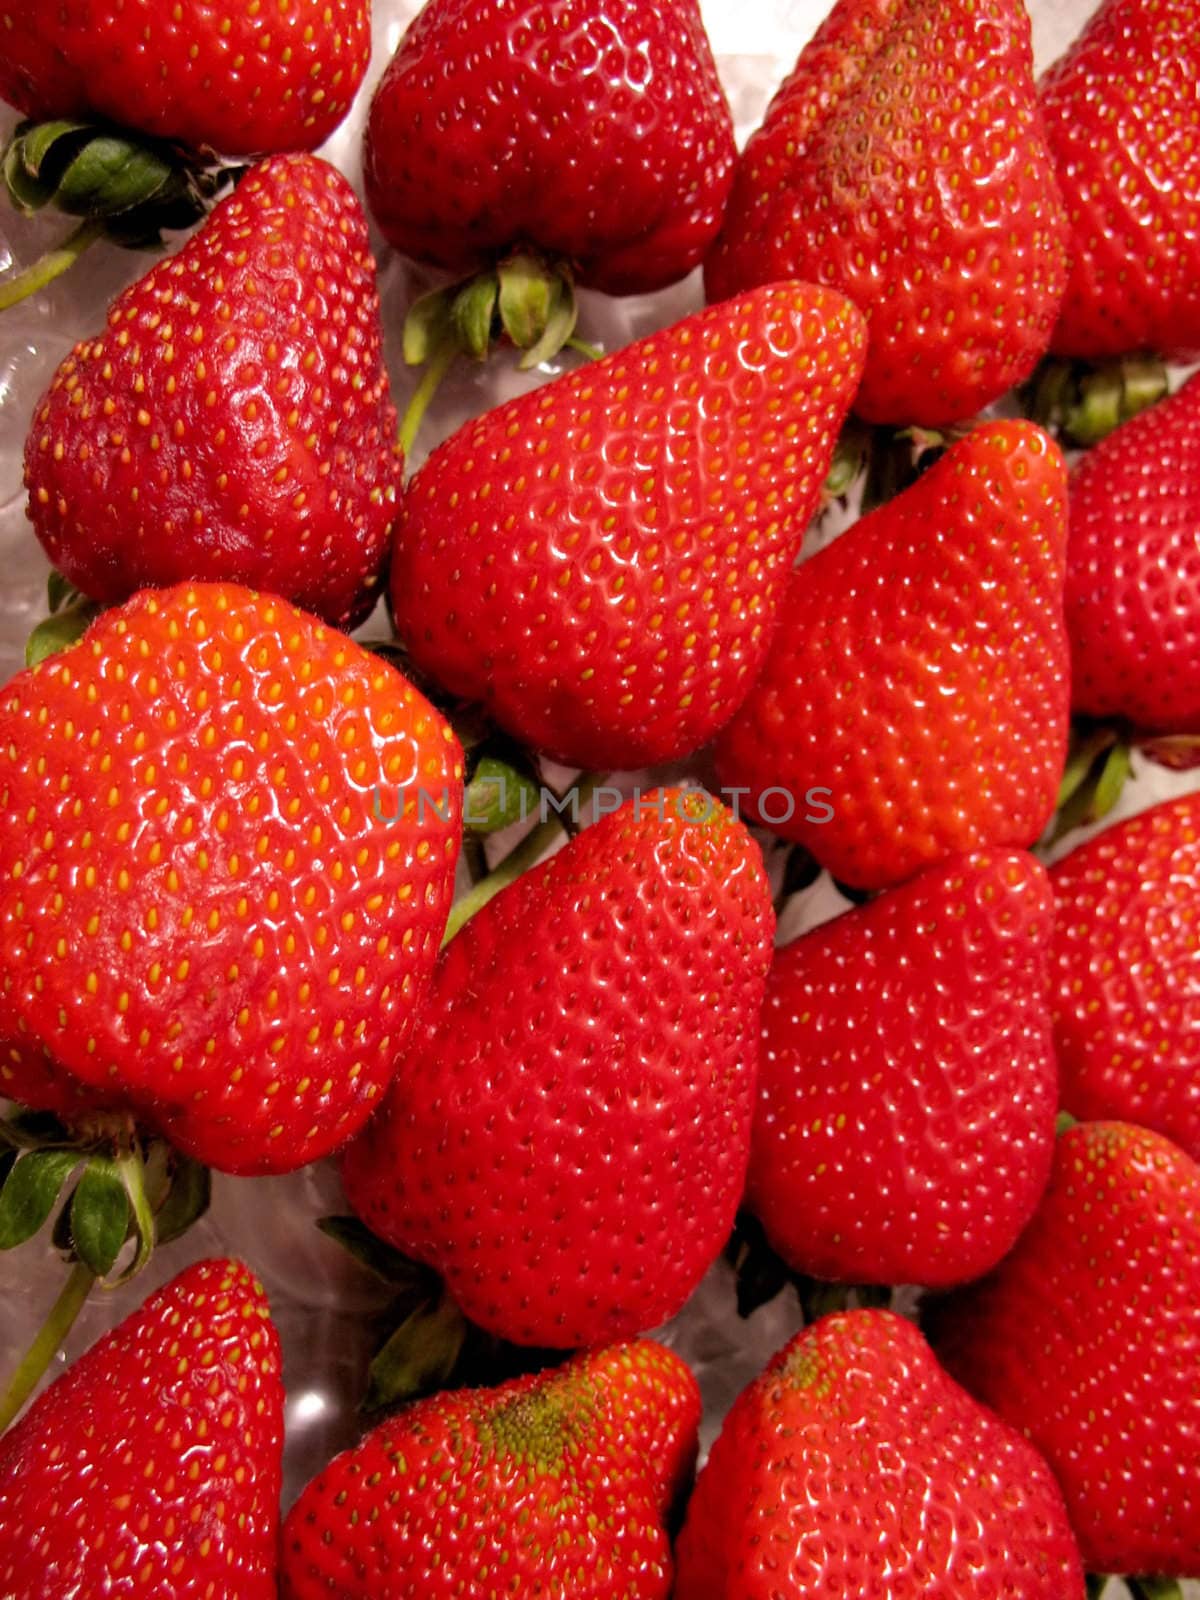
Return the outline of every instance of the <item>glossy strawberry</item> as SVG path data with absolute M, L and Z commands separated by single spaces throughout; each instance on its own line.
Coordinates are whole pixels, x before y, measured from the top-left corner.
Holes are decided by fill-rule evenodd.
M 1024 1600 L 1084 1600 L 1083 1573 L 1059 1493 L 1049 1469 L 1025 1440 L 978 1405 L 941 1371 L 917 1329 L 889 1313 L 869 1311 L 827 1316 L 792 1340 L 737 1400 L 698 1480 L 678 1549 L 678 1600 L 811 1600 L 830 1595 L 886 1596 L 888 1600 L 963 1600 L 967 1596 L 1010 1596 Z
M 0 1593 L 25 1600 L 108 1600 L 138 1594 L 169 1600 L 212 1600 L 213 1596 L 274 1600 L 284 1405 L 279 1345 L 261 1286 L 239 1261 L 209 1260 L 189 1267 L 95 1345 L 41 1395 L 0 1442 Z
M 1066 275 L 1065 222 L 1035 101 L 1028 17 L 1020 0 L 839 0 L 776 95 L 740 161 L 723 231 L 705 269 L 710 300 L 784 277 L 806 279 L 842 290 L 868 315 L 871 349 L 855 409 L 867 420 L 937 426 L 968 417 L 1028 375 L 1048 344 Z
M 1036 1445 L 1054 1467 L 1088 1569 L 1109 1573 L 1200 1575 L 1200 1512 L 1195 1493 L 1200 1451 L 1195 1372 L 1200 1355 L 1200 1170 L 1182 1151 L 1155 1133 L 1114 1122 L 1076 1125 L 1059 1138 L 1053 1177 L 1042 1206 L 1014 1250 L 990 1277 L 935 1306 L 930 1318 L 935 1349 L 960 1381 Z
M 623 0 L 429 0 L 405 35 L 376 92 L 367 127 L 364 172 L 369 206 L 389 242 L 409 255 L 461 273 L 473 272 L 516 248 L 533 247 L 571 264 L 583 283 L 618 294 L 658 290 L 700 263 L 719 226 L 735 163 L 732 122 L 695 0 L 668 0 L 654 6 Z
M 664 1520 L 692 1469 L 700 1407 L 696 1382 L 682 1360 L 657 1344 L 641 1341 L 582 1355 L 560 1369 L 506 1383 L 496 1389 L 447 1392 L 411 1406 L 331 1463 L 306 1489 L 286 1520 L 282 1545 L 282 1600 L 380 1600 L 392 1596 L 454 1595 L 459 1600 L 488 1600 L 499 1593 L 541 1596 L 546 1600 L 667 1600 L 673 1563 Z
M 1057 909 L 1052 966 L 1052 1000 L 1064 1106 L 1081 1119 L 1119 1118 L 1158 1130 L 1200 1160 L 1200 950 L 1197 939 L 1200 910 L 1200 796 L 1189 793 L 1105 830 L 1055 864 L 1050 873 Z
M 442 444 L 411 481 L 392 562 L 391 592 L 396 623 L 416 665 L 453 693 L 483 702 L 499 724 L 526 743 L 577 766 L 632 767 L 680 756 L 704 744 L 738 707 L 761 665 L 774 624 L 777 601 L 813 511 L 862 365 L 862 319 L 840 295 L 797 284 L 771 288 L 701 313 L 485 415 Z
M 1003 1256 L 1032 1214 L 1049 1177 L 1057 1105 L 1056 1074 L 1046 993 L 1047 950 L 1054 912 L 1046 874 L 1032 856 L 996 851 L 955 859 L 797 939 L 775 955 L 764 1010 L 764 1045 L 746 1199 L 775 1248 L 795 1270 L 829 1281 L 945 1285 L 980 1276 Z
M 166 8 L 152 0 L 59 0 L 49 9 L 31 0 L 6 0 L 0 16 L 4 45 L 0 58 L 0 98 L 33 118 L 104 119 L 201 152 L 217 152 L 229 156 L 312 149 L 323 142 L 343 119 L 364 76 L 370 53 L 370 0 L 294 0 L 266 7 L 258 0 L 180 0 Z
M 1072 657 L 1072 704 L 1077 711 L 1100 718 L 1118 717 L 1147 732 L 1200 733 L 1200 380 L 1193 379 L 1173 396 L 1132 419 L 1083 456 L 1071 477 L 1066 612 Z
M 1148 350 L 1186 361 L 1200 355 L 1200 106 L 1193 89 L 1200 66 L 1200 44 L 1194 0 L 1104 0 L 1070 51 L 1042 79 L 1040 99 L 1048 140 L 1068 214 L 1070 274 L 1051 348 L 1064 355 L 1098 358 Z
M 866 517 L 791 576 L 774 645 L 750 696 L 717 745 L 718 770 L 726 790 L 739 785 L 760 817 L 785 837 L 799 840 L 841 881 L 868 889 L 899 883 L 932 862 L 985 845 L 1028 845 L 1038 838 L 1053 809 L 1067 747 L 1068 677 L 1062 603 L 1066 539 L 1065 469 L 1057 446 L 1038 428 L 1019 421 L 981 425 L 945 453 L 910 490 Z M 801 800 L 815 783 L 830 796 L 823 809 L 808 809 Z
M 231 1172 L 277 1171 L 297 1167 L 337 1147 L 361 1126 L 386 1086 L 430 980 L 452 893 L 459 834 L 460 752 L 450 729 L 396 670 L 285 603 L 228 585 L 146 591 L 98 619 L 77 646 L 12 679 L 0 701 L 0 794 L 8 821 L 0 845 L 0 1087 L 25 1104 L 61 1106 L 69 1084 L 106 1104 L 127 1107 L 189 1154 Z
M 759 852 L 746 830 L 705 793 L 669 790 L 638 798 L 585 830 L 552 859 L 524 875 L 476 914 L 444 951 L 424 1017 L 383 1109 L 342 1158 L 343 1179 L 351 1206 L 378 1235 L 441 1272 L 463 1312 L 487 1329 L 517 1342 L 565 1348 L 593 1344 L 655 1326 L 681 1307 L 726 1240 L 744 1180 L 758 1058 L 759 1017 L 775 919 Z
M 269 589 L 343 627 L 361 621 L 376 601 L 403 477 L 395 414 L 382 358 L 378 300 L 364 216 L 350 186 L 333 168 L 312 156 L 274 158 L 255 168 L 178 255 L 158 265 L 114 302 L 103 334 L 83 342 L 65 359 L 36 410 L 25 453 L 28 514 L 51 561 L 83 592 L 105 603 L 118 602 L 140 587 L 192 580 L 229 580 Z

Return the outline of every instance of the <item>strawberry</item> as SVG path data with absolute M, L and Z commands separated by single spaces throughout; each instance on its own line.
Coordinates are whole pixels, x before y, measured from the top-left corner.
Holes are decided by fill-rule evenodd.
M 389 242 L 413 258 L 470 274 L 521 247 L 567 261 L 581 283 L 619 295 L 661 289 L 699 265 L 719 226 L 735 161 L 732 125 L 696 0 L 669 0 L 653 7 L 631 0 L 429 0 L 403 38 L 373 98 L 366 135 L 364 174 L 369 206 Z
M 5 45 L 0 58 L 0 98 L 35 119 L 103 119 L 197 151 L 233 156 L 316 148 L 338 127 L 363 79 L 370 55 L 370 6 L 367 0 L 292 0 L 266 8 L 259 0 L 229 0 L 216 6 L 204 0 L 180 0 L 168 9 L 150 0 L 57 0 L 50 10 L 31 0 L 6 0 L 0 20 Z
M 1051 968 L 1055 1039 L 1061 1069 L 1063 1105 L 1080 1119 L 1119 1118 L 1158 1130 L 1200 1161 L 1200 956 L 1197 949 L 1197 886 L 1200 882 L 1200 795 L 1186 794 L 1107 829 L 1057 862 L 1050 873 L 1057 909 Z
M 863 1311 L 827 1316 L 795 1337 L 735 1402 L 696 1486 L 678 1548 L 677 1600 L 799 1600 L 834 1595 L 886 1596 L 888 1600 L 961 1600 L 965 1596 L 1011 1596 L 1020 1600 L 1084 1600 L 1083 1572 L 1059 1491 L 1047 1466 L 1025 1440 L 978 1405 L 941 1371 L 916 1327 L 887 1312 Z
M 1200 66 L 1200 44 L 1194 0 L 1105 0 L 1068 53 L 1046 74 L 1040 86 L 1040 101 L 1048 140 L 1068 214 L 1070 274 L 1051 348 L 1060 354 L 1099 359 L 1148 349 L 1181 361 L 1200 355 L 1200 106 L 1193 89 Z
M 710 300 L 781 278 L 803 278 L 842 290 L 868 315 L 870 350 L 855 409 L 867 421 L 941 426 L 970 416 L 1029 374 L 1046 348 L 1066 276 L 1064 215 L 1036 106 L 1028 18 L 1020 0 L 839 0 L 776 95 L 741 158 L 722 233 L 705 267 Z
M 1195 1373 L 1200 1354 L 1200 1168 L 1165 1138 L 1127 1123 L 1078 1124 L 1059 1138 L 1051 1184 L 1041 1207 L 1014 1250 L 991 1276 L 930 1308 L 934 1347 L 956 1377 L 1038 1447 L 1053 1466 L 1089 1571 L 1200 1575 L 1200 1514 L 1194 1492 L 1200 1457 Z
M 1200 380 L 1194 378 L 1172 397 L 1131 419 L 1082 457 L 1071 478 L 1066 611 L 1072 658 L 1072 704 L 1077 711 L 1096 717 L 1118 717 L 1150 732 L 1200 733 L 1200 606 L 1197 602 L 1198 531 L 1200 527 Z
M 416 665 L 454 694 L 482 701 L 500 725 L 529 745 L 576 766 L 635 767 L 684 755 L 706 742 L 735 711 L 763 661 L 774 623 L 777 601 L 818 498 L 860 370 L 864 341 L 862 319 L 840 295 L 802 285 L 780 285 L 703 312 L 490 412 L 443 443 L 411 480 L 392 561 L 391 593 L 396 625 Z
M 785 837 L 801 841 L 840 881 L 871 889 L 901 882 L 930 863 L 985 845 L 1030 845 L 1052 813 L 1066 751 L 1068 712 L 1067 653 L 1062 614 L 1066 529 L 1065 469 L 1059 450 L 1041 430 L 1023 421 L 982 425 L 949 449 L 908 491 L 869 515 L 791 576 L 775 644 L 749 697 L 717 745 L 717 765 L 725 792 L 748 793 L 755 813 Z M 801 803 L 815 783 L 831 797 L 818 808 Z
M 11 680 L 0 703 L 0 793 L 9 822 L 0 843 L 0 1087 L 14 1099 L 61 1107 L 62 1083 L 83 1085 L 84 1097 L 127 1108 L 189 1155 L 231 1172 L 293 1169 L 334 1149 L 359 1128 L 386 1086 L 429 983 L 452 892 L 460 828 L 461 756 L 451 730 L 396 670 L 287 604 L 231 586 L 199 585 L 144 593 L 98 619 L 79 644 Z M 389 799 L 384 823 L 379 788 L 409 790 L 403 807 Z
M 564 1348 L 594 1344 L 652 1327 L 679 1310 L 726 1240 L 744 1181 L 758 1057 L 759 1016 L 775 918 L 759 851 L 744 828 L 703 791 L 665 790 L 637 798 L 587 829 L 550 860 L 521 877 L 481 909 L 445 949 L 419 1029 L 381 1111 L 342 1157 L 342 1177 L 350 1203 L 365 1223 L 388 1242 L 439 1271 L 462 1310 L 479 1325 L 517 1343 Z
M 52 562 L 83 592 L 107 604 L 121 600 L 140 587 L 192 580 L 227 580 L 269 589 L 343 627 L 360 622 L 375 602 L 400 497 L 402 465 L 381 345 L 378 299 L 364 216 L 349 184 L 325 162 L 302 155 L 270 159 L 254 169 L 177 256 L 158 265 L 114 301 L 104 333 L 82 343 L 65 359 L 36 410 L 25 453 L 28 514 Z
M 1032 1214 L 1048 1180 L 1058 1100 L 1045 979 L 1053 903 L 1044 869 L 1024 852 L 986 852 L 948 862 L 811 932 L 776 953 L 764 1008 L 764 1044 L 746 1197 L 774 1247 L 793 1269 L 820 1279 L 862 1283 L 947 1285 L 977 1277 L 1002 1258 Z
M 100 1340 L 34 1402 L 25 1416 L 0 1441 L 0 1593 L 23 1600 L 100 1600 L 137 1594 L 172 1600 L 274 1600 L 283 1432 L 283 1401 L 279 1345 L 261 1286 L 241 1262 L 213 1259 L 192 1265 Z
M 490 1390 L 459 1390 L 416 1403 L 333 1461 L 305 1490 L 284 1523 L 281 1564 L 281 1600 L 375 1600 L 384 1596 L 453 1595 L 460 1600 L 488 1600 L 502 1593 L 554 1600 L 667 1600 L 673 1565 L 664 1520 L 692 1470 L 700 1408 L 696 1382 L 682 1360 L 657 1344 L 641 1341 L 581 1355 L 560 1369 L 514 1380 Z

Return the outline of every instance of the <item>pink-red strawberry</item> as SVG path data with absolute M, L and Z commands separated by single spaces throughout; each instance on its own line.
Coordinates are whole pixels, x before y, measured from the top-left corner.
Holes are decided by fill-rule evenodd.
M 934 1347 L 956 1377 L 1046 1455 L 1064 1492 L 1069 1515 L 1089 1571 L 1128 1574 L 1200 1575 L 1200 1511 L 1195 1488 L 1200 1466 L 1200 1435 L 1196 1375 L 1200 1354 L 1200 1168 L 1172 1143 L 1149 1131 L 1113 1122 L 1076 1125 L 1059 1138 L 1052 1182 L 1039 1211 L 1013 1251 L 990 1277 L 935 1304 L 930 1315 Z
M 867 314 L 871 347 L 855 409 L 867 420 L 938 426 L 968 417 L 1028 375 L 1047 346 L 1066 276 L 1065 221 L 1034 95 L 1029 20 L 1020 0 L 839 0 L 776 95 L 742 155 L 721 236 L 705 267 L 710 300 L 781 278 L 800 278 L 840 289 Z
M 27 1104 L 70 1110 L 72 1085 L 87 1098 L 130 1110 L 189 1154 L 230 1172 L 292 1169 L 332 1150 L 360 1128 L 386 1087 L 429 984 L 450 902 L 460 833 L 461 755 L 452 731 L 400 674 L 344 637 L 281 601 L 231 586 L 199 585 L 141 594 L 99 618 L 78 645 L 13 678 L 0 701 L 0 797 L 8 822 L 0 839 L 0 1090 Z
M 1024 852 L 991 852 L 955 859 L 799 938 L 775 955 L 764 1008 L 764 1041 L 746 1199 L 775 1248 L 795 1270 L 829 1281 L 947 1285 L 979 1277 L 1005 1254 L 1036 1207 L 1049 1176 L 1058 1098 L 1045 974 L 1054 907 L 1044 869 Z
M 1067 211 L 1070 274 L 1051 348 L 1064 355 L 1097 358 L 1149 350 L 1184 361 L 1200 354 L 1200 105 L 1193 89 L 1200 69 L 1200 37 L 1194 0 L 1104 0 L 1070 51 L 1041 80 L 1040 100 L 1047 138 Z
M 314 149 L 341 123 L 365 74 L 370 54 L 370 0 L 293 0 L 268 6 L 260 0 L 178 0 L 168 8 L 150 0 L 58 0 L 50 10 L 30 0 L 5 0 L 0 16 L 0 97 L 33 119 L 105 119 L 199 152 L 238 155 Z
M 241 1262 L 211 1259 L 192 1265 L 96 1344 L 40 1396 L 0 1442 L 0 1594 L 24 1600 L 111 1600 L 140 1594 L 166 1600 L 274 1600 L 284 1417 L 279 1344 L 261 1286 Z
M 1063 1106 L 1080 1119 L 1117 1118 L 1158 1130 L 1200 1160 L 1200 796 L 1189 793 L 1107 829 L 1060 860 L 1050 874 L 1057 910 L 1051 969 L 1051 993 Z
M 411 1406 L 330 1464 L 304 1491 L 284 1525 L 281 1566 L 282 1600 L 378 1600 L 390 1596 L 455 1596 L 457 1600 L 490 1600 L 498 1594 L 542 1597 L 546 1600 L 666 1600 L 671 1588 L 672 1556 L 664 1522 L 693 1468 L 700 1407 L 696 1382 L 682 1360 L 657 1344 L 641 1341 L 581 1355 L 564 1367 L 494 1388 L 444 1393 Z
M 1145 731 L 1200 734 L 1200 379 L 1192 379 L 1175 395 L 1128 421 L 1082 457 L 1072 474 L 1069 493 L 1070 525 L 1065 601 L 1072 660 L 1072 705 L 1077 711 L 1101 718 L 1118 717 Z
M 803 285 L 780 285 L 705 311 L 485 415 L 441 445 L 410 483 L 393 556 L 391 590 L 396 625 L 416 665 L 453 693 L 483 702 L 499 724 L 529 745 L 578 766 L 634 767 L 683 755 L 705 743 L 732 714 L 752 684 L 771 638 L 777 602 L 818 498 L 860 370 L 865 339 L 862 319 L 841 295 Z
M 462 273 L 474 272 L 515 249 L 534 248 L 569 264 L 583 283 L 618 294 L 660 289 L 699 265 L 720 224 L 735 161 L 732 125 L 696 0 L 666 0 L 655 6 L 624 0 L 429 0 L 405 35 L 375 94 L 367 127 L 364 172 L 369 206 L 389 242 L 413 257 Z
M 278 593 L 341 627 L 361 621 L 376 599 L 399 502 L 402 465 L 383 355 L 375 274 L 362 209 L 345 178 L 323 161 L 304 155 L 274 158 L 256 167 L 176 256 L 158 265 L 114 301 L 103 333 L 82 343 L 65 359 L 36 409 L 25 452 L 28 515 L 52 562 L 83 592 L 105 603 L 121 601 L 140 587 L 193 580 L 234 581 Z
M 783 836 L 800 841 L 842 882 L 870 889 L 897 883 L 938 860 L 986 845 L 1027 846 L 1037 839 L 1053 810 L 1066 753 L 1069 690 L 1062 596 L 1066 546 L 1066 472 L 1059 450 L 1041 430 L 1027 423 L 1002 421 L 981 426 L 950 448 L 908 491 L 869 515 L 791 576 L 773 646 L 754 688 L 717 745 L 718 770 L 727 792 L 738 786 L 758 815 Z M 819 809 L 802 803 L 814 784 L 830 796 Z
M 968 1596 L 1011 1596 L 1015 1600 L 1084 1600 L 1081 1561 L 1051 1471 L 1026 1440 L 978 1405 L 941 1370 L 916 1328 L 889 1313 L 869 1311 L 827 1316 L 792 1340 L 735 1402 L 696 1486 L 678 1548 L 677 1600 L 812 1600 L 829 1596 L 886 1596 L 888 1600 L 964 1600 Z
M 744 1181 L 759 1051 L 760 1012 L 775 919 L 761 857 L 745 828 L 703 792 L 666 790 L 628 802 L 491 900 L 446 947 L 419 1028 L 383 1108 L 343 1156 L 342 1177 L 351 1206 L 378 1235 L 441 1272 L 463 1311 L 483 1327 L 517 1342 L 564 1348 L 598 1343 L 655 1326 L 680 1308 L 726 1241 Z

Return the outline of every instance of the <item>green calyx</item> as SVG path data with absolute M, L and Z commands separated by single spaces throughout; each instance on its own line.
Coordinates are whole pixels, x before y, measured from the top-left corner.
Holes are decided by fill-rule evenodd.
M 486 836 L 538 814 L 540 790 L 531 776 L 512 762 L 486 753 L 479 758 L 464 793 L 463 818 L 465 827 L 477 835 Z
M 448 343 L 459 353 L 484 362 L 495 345 L 505 339 L 523 353 L 518 366 L 526 371 L 556 356 L 572 338 L 578 315 L 572 276 L 564 264 L 551 265 L 531 253 L 519 253 L 481 274 L 422 296 L 413 304 L 404 327 L 403 350 L 408 365 L 425 365 Z
M 75 644 L 103 607 L 77 590 L 58 571 L 51 571 L 47 583 L 47 604 L 49 615 L 36 625 L 26 641 L 25 658 L 26 666 L 34 666 Z
M 1026 416 L 1060 435 L 1066 442 L 1085 448 L 1099 443 L 1123 423 L 1163 398 L 1170 387 L 1164 363 L 1151 356 L 1133 356 L 1095 365 L 1079 361 L 1047 359 L 1019 393 Z
M 1057 812 L 1048 841 L 1051 845 L 1074 830 L 1101 820 L 1114 809 L 1132 769 L 1130 744 L 1116 727 L 1078 725 L 1073 727 L 1068 756 L 1057 799 Z

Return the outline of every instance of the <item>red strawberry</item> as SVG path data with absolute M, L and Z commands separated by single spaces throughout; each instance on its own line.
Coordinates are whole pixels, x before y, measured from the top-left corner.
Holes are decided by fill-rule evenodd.
M 227 0 L 218 6 L 203 0 L 179 0 L 169 8 L 151 0 L 57 0 L 49 10 L 32 0 L 7 0 L 0 21 L 4 44 L 0 59 L 0 97 L 33 118 L 106 119 L 197 151 L 237 155 L 316 148 L 339 126 L 365 74 L 370 52 L 370 0 L 293 0 L 265 7 L 260 0 Z
M 1200 733 L 1200 379 L 1193 379 L 1172 397 L 1133 418 L 1082 457 L 1071 478 L 1066 613 L 1072 653 L 1072 704 L 1077 711 L 1098 717 L 1120 717 L 1147 731 Z
M 128 1107 L 187 1153 L 228 1171 L 287 1171 L 327 1153 L 359 1129 L 388 1082 L 429 983 L 451 897 L 459 835 L 460 751 L 448 726 L 394 669 L 285 603 L 230 586 L 197 586 L 141 595 L 97 620 L 79 645 L 14 678 L 0 703 L 0 795 L 9 822 L 0 841 L 0 1085 L 17 1100 L 44 1105 L 46 1080 L 76 1082 L 103 1100 Z M 444 808 L 447 821 L 412 791 L 418 784 Z M 401 815 L 394 790 L 410 790 Z
M 719 226 L 735 161 L 732 125 L 696 0 L 667 0 L 656 6 L 625 0 L 430 0 L 410 27 L 375 93 L 367 129 L 364 171 L 369 206 L 390 243 L 413 257 L 466 274 L 518 248 L 533 247 L 573 264 L 581 282 L 617 294 L 655 290 L 675 281 L 700 263 Z
M 203 1260 L 187 1269 L 101 1340 L 40 1396 L 0 1442 L 0 1593 L 17 1600 L 107 1600 L 139 1594 L 162 1600 L 272 1600 L 276 1593 L 276 1551 L 283 1429 L 279 1344 L 261 1286 L 242 1263 Z
M 780 277 L 809 279 L 842 290 L 867 314 L 872 342 L 856 409 L 866 420 L 939 426 L 970 416 L 1028 375 L 1047 346 L 1066 275 L 1064 215 L 1036 106 L 1028 18 L 1020 0 L 839 0 L 774 99 L 741 158 L 722 234 L 705 268 L 709 295 L 713 300 Z
M 771 288 L 700 314 L 485 415 L 446 441 L 412 479 L 393 557 L 391 588 L 396 624 L 417 666 L 455 694 L 483 701 L 498 723 L 526 743 L 577 766 L 635 767 L 680 756 L 705 743 L 732 714 L 749 688 L 768 648 L 778 598 L 819 495 L 859 373 L 864 342 L 861 318 L 841 296 L 799 284 Z
M 282 1600 L 382 1600 L 382 1596 L 454 1596 L 459 1600 L 490 1600 L 501 1593 L 555 1600 L 665 1600 L 671 1589 L 672 1559 L 663 1521 L 692 1470 L 700 1406 L 696 1382 L 682 1360 L 654 1343 L 636 1342 L 580 1356 L 562 1368 L 493 1388 L 441 1394 L 411 1406 L 332 1462 L 304 1491 L 285 1523 L 282 1547 Z
M 750 696 L 718 744 L 718 767 L 726 792 L 748 793 L 758 815 L 785 837 L 799 840 L 842 881 L 868 889 L 898 883 L 932 862 L 985 845 L 1029 845 L 1039 836 L 1053 809 L 1066 752 L 1069 684 L 1061 604 L 1066 538 L 1065 470 L 1059 450 L 1041 430 L 1025 422 L 998 422 L 979 427 L 949 450 L 910 490 L 863 519 L 791 577 L 774 646 Z M 830 798 L 817 809 L 802 801 L 815 785 Z
M 552 859 L 523 876 L 475 915 L 445 949 L 420 1028 L 383 1109 L 342 1158 L 343 1181 L 352 1207 L 379 1236 L 441 1272 L 463 1311 L 483 1327 L 519 1343 L 565 1348 L 597 1343 L 652 1327 L 679 1310 L 726 1240 L 744 1180 L 758 1059 L 758 1032 L 774 919 L 760 853 L 744 828 L 705 793 L 669 790 L 642 797 L 588 828 Z
M 1200 104 L 1195 93 L 1200 54 L 1195 0 L 1104 0 L 1073 47 L 1041 81 L 1040 98 L 1047 136 L 1068 214 L 1070 274 L 1051 348 L 1060 354 L 1093 358 L 1150 350 L 1184 361 L 1200 355 Z
M 989 1279 L 949 1297 L 930 1311 L 935 1349 L 960 1381 L 1035 1444 L 1054 1467 L 1088 1569 L 1108 1573 L 1200 1575 L 1200 1512 L 1195 1491 L 1200 1455 L 1196 1370 L 1200 1357 L 1200 1168 L 1157 1133 L 1114 1122 L 1076 1125 L 1059 1139 L 1051 1186 L 1037 1214 L 1014 1250 Z
M 122 600 L 139 587 L 191 580 L 229 580 L 269 589 L 343 627 L 362 621 L 377 596 L 400 493 L 402 465 L 381 345 L 378 300 L 364 217 L 351 188 L 333 168 L 313 157 L 275 157 L 256 168 L 177 256 L 156 266 L 113 303 L 105 332 L 68 355 L 36 410 L 25 456 L 30 518 L 52 562 L 81 590 L 106 604 Z
M 887 1312 L 866 1311 L 827 1316 L 792 1340 L 736 1401 L 696 1486 L 678 1548 L 677 1600 L 812 1600 L 820 1596 L 886 1596 L 888 1600 L 962 1600 L 966 1596 L 1011 1596 L 1018 1600 L 1084 1600 L 1083 1572 L 1058 1489 L 1044 1461 L 1019 1435 L 979 1406 L 941 1371 L 917 1329 Z
M 1050 876 L 1058 909 L 1052 959 L 1052 1000 L 1064 1106 L 1080 1119 L 1119 1118 L 1157 1129 L 1200 1160 L 1200 950 L 1197 939 L 1200 894 L 1200 796 L 1190 793 L 1107 829 L 1053 866 Z
M 746 1199 L 776 1249 L 797 1271 L 833 1281 L 946 1285 L 978 1277 L 1003 1256 L 1033 1212 L 1048 1180 L 1058 1100 L 1045 977 L 1053 905 L 1044 869 L 1027 854 L 996 852 L 952 860 L 795 941 L 775 955 L 764 1011 L 764 1046 Z

